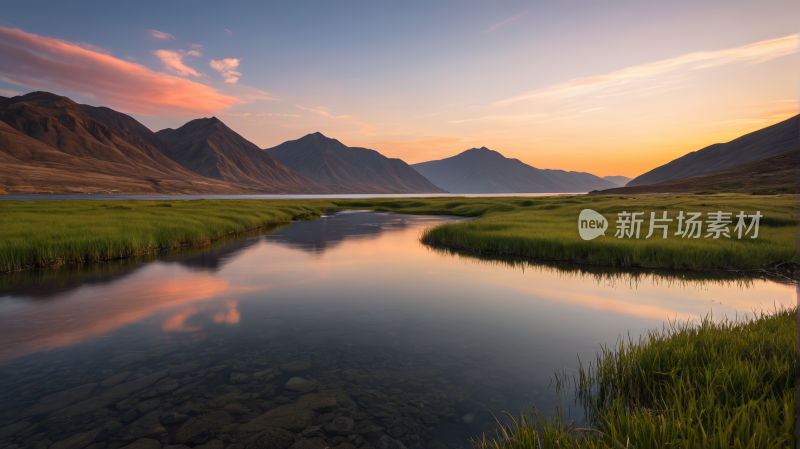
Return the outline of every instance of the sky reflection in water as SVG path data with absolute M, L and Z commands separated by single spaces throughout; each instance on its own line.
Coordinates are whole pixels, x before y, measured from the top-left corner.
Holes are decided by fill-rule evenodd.
M 66 267 L 49 273 L 16 274 L 0 280 L 0 360 L 7 363 L 21 356 L 37 357 L 88 344 L 124 348 L 131 335 L 160 344 L 208 338 L 244 342 L 256 333 L 272 335 L 271 344 L 293 342 L 315 347 L 375 347 L 424 354 L 446 354 L 476 361 L 488 370 L 474 373 L 472 382 L 492 382 L 483 376 L 505 381 L 510 395 L 531 396 L 547 388 L 550 373 L 559 366 L 577 370 L 578 356 L 586 360 L 603 344 L 612 344 L 621 335 L 635 335 L 660 326 L 669 318 L 683 320 L 708 314 L 734 316 L 795 301 L 793 287 L 762 279 L 685 278 L 683 274 L 630 273 L 600 268 L 550 265 L 504 259 L 489 260 L 427 248 L 416 239 L 424 228 L 456 218 L 363 212 L 339 214 L 215 244 L 211 248 L 163 254 L 135 261 L 105 263 L 96 275 L 87 268 Z

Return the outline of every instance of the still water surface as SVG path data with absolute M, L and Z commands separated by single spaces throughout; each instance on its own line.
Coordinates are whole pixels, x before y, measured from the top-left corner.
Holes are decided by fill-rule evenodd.
M 761 278 L 664 272 L 648 273 L 502 259 L 483 259 L 429 248 L 418 243 L 419 233 L 428 226 L 461 219 L 368 212 L 346 212 L 217 242 L 211 246 L 101 264 L 0 275 L 0 447 L 47 449 L 115 449 L 132 444 L 131 449 L 198 447 L 205 449 L 307 448 L 381 449 L 466 447 L 469 437 L 492 429 L 501 411 L 518 412 L 524 403 L 548 413 L 560 404 L 550 376 L 556 370 L 576 371 L 579 359 L 588 361 L 603 343 L 612 345 L 621 334 L 635 337 L 651 328 L 660 328 L 667 318 L 685 320 L 707 314 L 734 316 L 794 301 L 794 288 Z M 581 411 L 562 397 L 568 418 L 580 422 Z

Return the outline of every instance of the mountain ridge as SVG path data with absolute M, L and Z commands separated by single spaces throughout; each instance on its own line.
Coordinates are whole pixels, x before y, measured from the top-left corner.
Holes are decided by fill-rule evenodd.
M 500 153 L 485 147 L 473 148 L 448 158 L 414 164 L 411 166 L 439 187 L 453 193 L 575 193 L 606 188 L 617 187 L 612 183 L 589 173 L 547 169 L 538 169 L 513 158 L 507 158 Z
M 741 164 L 755 161 L 797 149 L 800 145 L 798 141 L 800 134 L 800 113 L 788 119 L 744 135 L 725 143 L 716 143 L 696 151 L 691 152 L 653 169 L 635 178 L 625 186 L 629 187 L 647 185 L 673 180 L 699 176 L 729 169 Z
M 323 185 L 334 193 L 445 193 L 440 189 L 402 160 L 387 157 L 375 150 L 358 147 L 348 147 L 336 139 L 326 137 L 318 131 L 264 150 L 273 155 L 293 169 Z
M 216 117 L 191 120 L 177 129 L 166 128 L 154 134 L 165 143 L 167 157 L 189 170 L 209 178 L 238 183 L 276 193 L 330 193 L 326 188 L 290 168 L 270 154 L 262 150 L 231 129 Z

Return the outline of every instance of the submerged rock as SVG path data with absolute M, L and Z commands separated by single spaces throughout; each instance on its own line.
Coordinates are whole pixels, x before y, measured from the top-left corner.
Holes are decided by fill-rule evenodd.
M 301 377 L 293 377 L 285 384 L 285 388 L 295 391 L 302 392 L 308 392 L 316 389 L 317 385 L 315 381 L 308 380 Z
M 294 435 L 289 431 L 279 428 L 273 428 L 265 431 L 252 441 L 246 445 L 245 449 L 287 449 L 294 445 L 296 440 Z
M 143 438 L 138 440 L 137 440 L 130 444 L 124 447 L 124 449 L 161 449 L 162 447 L 159 441 L 153 439 Z
M 280 365 L 280 369 L 286 372 L 293 373 L 300 372 L 304 371 L 308 369 L 312 366 L 312 363 L 305 361 L 296 361 Z

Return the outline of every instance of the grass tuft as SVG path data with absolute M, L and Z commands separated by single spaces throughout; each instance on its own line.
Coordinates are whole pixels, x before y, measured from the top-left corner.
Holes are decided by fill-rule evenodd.
M 545 417 L 535 409 L 523 413 L 511 426 L 502 426 L 494 438 L 482 437 L 471 442 L 476 449 L 603 448 L 786 448 L 794 446 L 795 411 L 794 406 L 794 351 L 797 309 L 787 308 L 743 318 L 714 320 L 708 315 L 699 322 L 671 323 L 661 330 L 650 331 L 637 340 L 621 338 L 613 349 L 604 347 L 587 368 L 581 365 L 576 381 L 576 399 L 585 409 L 593 429 L 585 429 L 564 422 L 561 411 Z

